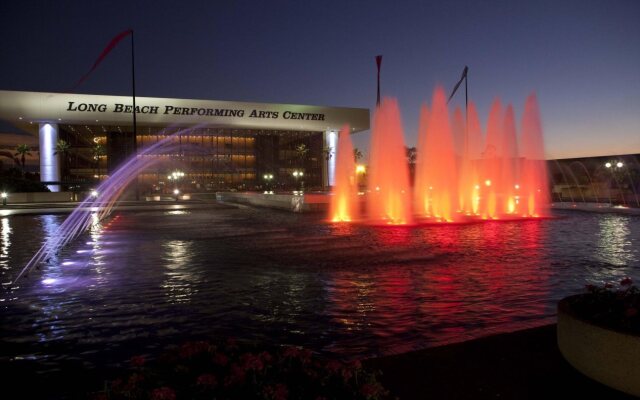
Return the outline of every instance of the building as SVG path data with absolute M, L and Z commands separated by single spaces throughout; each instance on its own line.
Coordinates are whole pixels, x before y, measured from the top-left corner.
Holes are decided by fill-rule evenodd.
M 554 201 L 587 202 L 601 202 L 640 207 L 640 154 L 624 154 L 618 155 L 598 156 L 547 160 L 552 195 Z
M 332 184 L 335 166 L 335 149 L 338 131 L 348 123 L 352 134 L 369 129 L 369 109 L 299 105 L 139 97 L 135 99 L 136 134 L 134 138 L 132 97 L 61 93 L 0 91 L 0 117 L 38 140 L 39 169 L 40 179 L 54 191 L 91 186 L 104 179 L 123 161 L 141 149 L 177 133 L 171 140 L 175 143 L 170 152 L 154 155 L 167 160 L 156 167 L 141 174 L 138 179 L 141 190 L 148 192 L 162 192 L 168 189 L 167 178 L 177 171 L 186 190 L 251 190 L 264 188 L 269 178 L 271 188 L 295 188 L 299 171 L 303 172 L 305 188 L 319 189 Z M 61 139 L 68 147 L 55 149 Z

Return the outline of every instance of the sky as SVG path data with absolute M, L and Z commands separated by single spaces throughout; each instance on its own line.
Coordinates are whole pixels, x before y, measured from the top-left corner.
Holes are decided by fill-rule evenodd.
M 571 1 L 376 1 L 279 1 L 133 1 L 6 1 L 0 3 L 0 90 L 66 91 L 87 72 L 109 40 L 129 27 L 135 31 L 136 61 L 136 91 L 138 96 L 303 104 L 374 108 L 376 99 L 376 55 L 383 55 L 381 85 L 382 95 L 397 98 L 401 108 L 406 144 L 416 145 L 420 105 L 430 101 L 435 85 L 442 85 L 449 93 L 465 65 L 469 66 L 469 96 L 477 105 L 483 125 L 492 101 L 499 96 L 503 103 L 512 103 L 519 120 L 527 94 L 536 92 L 540 104 L 548 159 L 640 152 L 640 0 Z M 76 92 L 97 94 L 130 95 L 130 44 L 123 41 Z M 354 134 L 354 145 L 367 152 L 370 133 Z M 452 105 L 463 105 L 464 97 L 462 92 L 452 100 Z

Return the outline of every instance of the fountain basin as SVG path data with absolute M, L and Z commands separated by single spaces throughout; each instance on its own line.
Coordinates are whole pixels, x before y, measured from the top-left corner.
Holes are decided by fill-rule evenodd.
M 570 301 L 579 295 L 565 298 L 558 303 L 558 321 L 557 325 L 558 345 L 563 356 L 572 366 L 585 375 L 599 382 L 616 389 L 629 394 L 640 396 L 640 336 L 617 331 L 596 325 L 576 315 L 571 308 Z

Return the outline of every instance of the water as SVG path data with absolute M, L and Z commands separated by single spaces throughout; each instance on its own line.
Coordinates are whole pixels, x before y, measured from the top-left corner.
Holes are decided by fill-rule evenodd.
M 518 141 L 515 112 L 510 104 L 503 112 L 499 98 L 494 101 L 487 120 L 486 141 L 482 144 L 482 133 L 475 106 L 470 104 L 468 118 L 464 118 L 459 107 L 450 119 L 446 96 L 443 87 L 437 87 L 434 92 L 430 108 L 425 105 L 421 110 L 415 171 L 415 182 L 410 182 L 409 172 L 399 108 L 396 99 L 386 98 L 374 112 L 371 138 L 366 220 L 372 224 L 410 225 L 415 219 L 439 222 L 465 222 L 475 219 L 504 219 L 535 218 L 546 215 L 549 204 L 546 164 L 540 114 L 535 93 L 526 99 Z M 337 167 L 337 174 L 353 174 L 353 165 L 343 164 Z M 353 216 L 340 218 L 330 215 L 329 220 L 354 220 Z M 354 209 L 358 206 L 359 198 L 352 199 Z M 346 187 L 338 182 L 337 188 Z
M 31 358 L 43 370 L 73 358 L 94 365 L 152 350 L 156 343 L 182 342 L 188 338 L 230 336 L 272 344 L 294 344 L 347 358 L 396 353 L 554 322 L 556 302 L 566 295 L 581 292 L 585 284 L 619 280 L 626 275 L 640 282 L 640 217 L 611 214 L 557 213 L 558 219 L 491 221 L 472 224 L 380 227 L 357 224 L 328 224 L 324 215 L 306 215 L 247 208 L 224 208 L 212 205 L 210 210 L 117 212 L 74 242 L 40 271 L 33 270 L 15 291 L 2 291 L 1 359 Z M 0 217 L 0 269 L 3 283 L 11 279 L 65 219 L 62 215 Z

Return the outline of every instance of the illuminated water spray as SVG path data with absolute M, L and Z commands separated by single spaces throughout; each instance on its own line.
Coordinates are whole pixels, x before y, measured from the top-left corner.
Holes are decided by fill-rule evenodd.
M 330 205 L 330 220 L 333 222 L 348 222 L 358 218 L 359 211 L 358 194 L 357 192 L 358 188 L 357 175 L 352 142 L 350 136 L 350 130 L 348 125 L 343 127 L 339 134 L 336 159 L 336 169 L 335 182 L 332 193 Z

